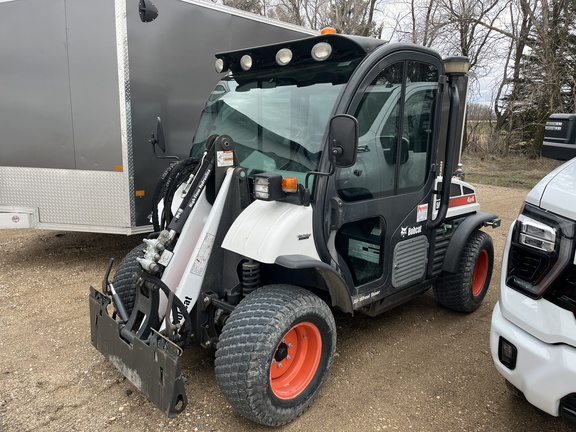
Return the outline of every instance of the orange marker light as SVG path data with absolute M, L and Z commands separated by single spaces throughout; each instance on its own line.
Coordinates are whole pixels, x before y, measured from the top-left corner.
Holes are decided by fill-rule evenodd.
M 287 177 L 282 179 L 282 190 L 286 193 L 293 193 L 297 192 L 298 188 L 298 182 L 297 178 L 293 177 Z
M 321 30 L 321 35 L 331 34 L 335 34 L 337 33 L 336 29 L 335 29 L 331 27 L 326 27 Z

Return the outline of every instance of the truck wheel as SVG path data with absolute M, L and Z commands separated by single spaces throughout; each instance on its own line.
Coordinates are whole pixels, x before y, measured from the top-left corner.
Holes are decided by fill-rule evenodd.
M 450 309 L 463 312 L 471 312 L 478 308 L 484 299 L 490 283 L 493 268 L 494 254 L 492 239 L 488 234 L 482 231 L 476 230 L 469 237 L 461 255 L 457 273 L 451 273 L 443 272 L 436 281 L 433 290 L 438 303 Z
M 333 316 L 328 306 L 319 298 L 305 289 L 287 285 L 271 285 L 257 290 L 245 298 L 231 314 L 224 328 L 217 346 L 215 365 L 216 378 L 222 392 L 228 401 L 239 413 L 256 422 L 270 426 L 277 426 L 285 424 L 302 414 L 317 396 L 328 375 L 334 356 L 336 344 L 336 328 Z
M 122 301 L 128 314 L 130 315 L 134 306 L 136 291 L 136 286 L 133 276 L 135 272 L 139 270 L 140 266 L 136 258 L 145 256 L 144 255 L 145 244 L 142 244 L 137 246 L 125 256 L 119 265 L 116 271 L 112 282 L 115 289 Z

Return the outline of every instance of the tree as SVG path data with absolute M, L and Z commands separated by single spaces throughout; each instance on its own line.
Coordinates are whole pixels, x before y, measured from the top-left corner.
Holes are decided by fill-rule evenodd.
M 258 0 L 223 0 L 223 4 L 230 7 L 253 13 L 259 15 L 265 15 L 265 11 L 263 7 L 265 5 Z
M 498 118 L 497 127 L 501 128 L 507 125 L 509 131 L 519 130 L 523 139 L 530 141 L 529 155 L 536 158 L 540 153 L 545 131 L 544 127 L 547 119 L 553 112 L 574 112 L 576 43 L 575 26 L 576 0 L 518 0 L 514 5 L 519 17 L 507 35 L 511 39 L 507 73 L 500 87 L 495 109 Z
M 442 31 L 445 24 L 441 17 L 439 7 L 440 3 L 435 0 L 407 0 L 403 3 L 399 3 L 397 8 L 387 8 L 385 21 L 394 23 L 391 30 L 390 39 L 396 38 L 400 41 L 415 43 L 430 47 L 433 46 L 438 36 Z
M 312 29 L 319 29 L 330 26 L 336 28 L 339 33 L 365 36 L 380 37 L 382 25 L 377 23 L 375 19 L 376 8 L 381 0 L 223 0 L 225 5 L 264 16 Z
M 381 33 L 382 25 L 378 25 L 374 20 L 374 12 L 377 4 L 377 0 L 332 0 L 330 3 L 330 10 L 328 15 L 328 19 L 339 32 L 345 34 L 365 36 L 379 37 Z

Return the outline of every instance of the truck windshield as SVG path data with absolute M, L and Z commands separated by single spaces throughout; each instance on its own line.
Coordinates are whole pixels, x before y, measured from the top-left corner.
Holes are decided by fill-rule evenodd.
M 203 111 L 194 141 L 192 155 L 198 157 L 202 154 L 206 140 L 212 134 L 229 135 L 235 143 L 235 149 L 240 165 L 247 169 L 249 176 L 262 172 L 272 172 L 295 177 L 302 183 L 307 172 L 316 170 L 321 154 L 328 123 L 341 90 L 358 64 L 360 59 L 350 61 L 319 63 L 302 67 L 291 67 L 258 73 L 244 74 L 236 79 L 231 76 L 220 81 L 212 93 Z

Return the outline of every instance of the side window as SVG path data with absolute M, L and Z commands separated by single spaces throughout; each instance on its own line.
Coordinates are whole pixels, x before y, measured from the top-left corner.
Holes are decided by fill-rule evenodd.
M 379 278 L 383 272 L 383 268 L 382 245 L 384 233 L 383 223 L 378 217 L 347 223 L 343 225 L 336 235 L 335 243 L 337 251 L 343 257 L 351 272 L 354 282 L 356 286 L 370 282 Z
M 438 71 L 433 65 L 417 62 L 407 62 L 407 77 L 406 92 L 403 119 L 403 142 L 408 148 L 405 161 L 400 166 L 398 181 L 398 189 L 406 189 L 420 187 L 426 182 L 429 170 L 432 146 L 434 118 L 438 92 Z
M 339 170 L 337 177 L 337 185 L 340 196 L 347 201 L 354 201 L 373 198 L 394 193 L 395 157 L 390 157 L 391 142 L 397 141 L 399 130 L 400 102 L 404 72 L 404 62 L 399 62 L 388 67 L 378 74 L 366 90 L 354 115 L 358 119 L 359 131 L 359 141 L 357 161 L 353 167 Z
M 359 144 L 356 164 L 352 168 L 338 170 L 337 185 L 340 196 L 347 201 L 354 201 L 392 195 L 402 189 L 415 189 L 422 186 L 427 179 L 431 156 L 434 118 L 438 85 L 438 69 L 432 65 L 413 61 L 395 63 L 380 72 L 367 88 L 355 113 L 359 126 Z

